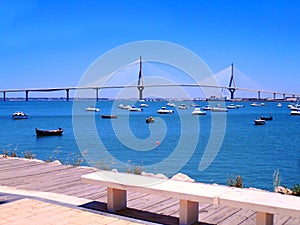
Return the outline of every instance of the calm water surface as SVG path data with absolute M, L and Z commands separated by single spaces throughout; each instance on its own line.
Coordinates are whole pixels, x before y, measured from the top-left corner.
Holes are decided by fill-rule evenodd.
M 249 102 L 244 102 L 245 108 L 230 110 L 227 114 L 226 130 L 223 143 L 213 163 L 205 171 L 199 171 L 199 164 L 208 142 L 211 130 L 211 116 L 209 111 L 206 116 L 196 117 L 191 115 L 193 107 L 179 111 L 175 109 L 175 115 L 158 115 L 155 111 L 166 104 L 166 102 L 146 102 L 150 106 L 140 113 L 132 113 L 116 108 L 119 103 L 134 105 L 134 102 L 117 102 L 113 105 L 113 101 L 99 101 L 96 106 L 101 109 L 101 113 L 86 112 L 84 107 L 91 106 L 93 102 L 83 101 L 78 105 L 75 118 L 80 122 L 76 129 L 80 129 L 80 142 L 82 146 L 78 147 L 74 134 L 72 120 L 72 110 L 73 102 L 53 101 L 32 101 L 26 102 L 20 101 L 10 102 L 0 102 L 0 143 L 1 151 L 16 152 L 18 156 L 23 156 L 25 152 L 31 151 L 39 159 L 45 160 L 56 159 L 69 164 L 78 158 L 88 159 L 81 164 L 87 165 L 108 164 L 112 168 L 117 168 L 121 170 L 126 170 L 126 165 L 142 165 L 147 171 L 148 166 L 157 164 L 169 158 L 178 145 L 178 141 L 182 135 L 187 137 L 180 146 L 180 154 L 176 154 L 178 158 L 161 167 L 148 167 L 152 170 L 146 172 L 164 173 L 171 177 L 173 171 L 169 168 L 179 167 L 180 171 L 201 182 L 226 184 L 229 175 L 241 175 L 244 180 L 244 186 L 260 188 L 268 190 L 273 190 L 273 174 L 275 170 L 279 169 L 283 185 L 290 187 L 295 184 L 300 182 L 300 116 L 290 116 L 286 103 L 280 108 L 276 107 L 276 103 L 268 103 L 263 107 L 251 107 Z M 123 144 L 120 139 L 130 140 L 133 135 L 136 139 L 133 144 L 139 145 L 148 140 L 151 146 L 151 131 L 159 132 L 163 123 L 167 130 L 164 138 L 159 144 L 153 140 L 153 147 L 145 151 L 138 151 Z M 35 134 L 35 127 L 45 129 L 55 129 L 61 126 L 64 130 L 63 136 L 37 138 Z M 181 158 L 185 158 L 184 152 L 190 152 L 189 145 L 192 141 L 198 139 L 197 145 L 191 156 L 182 168 L 177 164 Z M 265 126 L 254 126 L 253 120 L 262 115 L 266 116 L 271 112 L 275 120 L 267 122 Z M 23 111 L 29 114 L 29 120 L 12 120 L 11 115 L 16 111 Z M 101 119 L 100 114 L 110 114 L 113 108 L 113 113 L 119 116 L 114 120 Z M 98 142 L 99 136 L 109 157 L 98 150 Z M 146 124 L 145 119 L 151 115 L 157 118 L 154 124 Z M 200 134 L 195 135 L 195 123 L 200 123 Z M 95 124 L 95 131 L 89 127 L 91 122 Z M 206 102 L 199 102 L 200 106 L 205 106 Z M 124 128 L 129 125 L 130 132 Z M 91 158 L 95 158 L 95 162 L 91 162 Z M 176 106 L 182 102 L 175 102 Z M 184 125 L 180 122 L 184 119 Z

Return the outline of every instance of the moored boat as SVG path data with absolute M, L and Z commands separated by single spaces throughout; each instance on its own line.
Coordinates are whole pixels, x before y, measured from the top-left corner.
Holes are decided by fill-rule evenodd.
M 192 113 L 192 115 L 206 115 L 206 112 L 205 111 L 201 111 L 201 109 L 199 108 L 195 108 Z
M 100 109 L 99 108 L 91 107 L 86 107 L 85 110 L 87 111 L 100 112 Z
M 226 107 L 228 109 L 237 109 L 238 108 L 235 104 L 231 104 Z
M 150 117 L 146 119 L 146 123 L 153 123 L 155 121 L 153 117 L 151 115 Z
M 188 107 L 184 104 L 182 104 L 177 107 L 180 109 L 187 109 Z
M 161 109 L 157 110 L 157 113 L 160 114 L 172 114 L 175 112 L 173 110 L 169 109 L 168 109 L 165 107 L 161 107 Z
M 101 118 L 106 119 L 113 119 L 117 118 L 117 115 L 101 115 Z
M 265 125 L 265 120 L 259 119 L 255 119 L 254 122 L 255 125 Z
M 175 107 L 176 105 L 173 103 L 167 103 L 167 106 L 171 107 Z
M 15 112 L 13 115 L 12 113 L 12 118 L 15 119 L 28 119 L 28 114 L 25 113 L 20 111 Z
M 120 104 L 117 106 L 121 109 L 126 109 L 127 110 L 131 108 L 131 106 L 129 105 Z
M 260 116 L 261 121 L 262 120 L 266 120 L 264 121 L 269 120 L 273 120 L 272 114 L 271 112 L 269 116 Z
M 144 103 L 140 104 L 140 107 L 149 107 L 149 105 Z
M 142 108 L 138 108 L 134 106 L 131 106 L 128 110 L 131 112 L 140 112 L 144 110 Z
M 212 109 L 210 106 L 211 105 L 206 105 L 208 106 L 202 107 L 202 110 L 208 111 Z
M 222 106 L 218 106 L 216 107 L 212 107 L 211 111 L 214 112 L 228 112 L 228 109 L 226 108 L 220 107 Z
M 292 110 L 290 113 L 290 115 L 300 116 L 300 111 L 296 110 Z
M 44 130 L 36 128 L 36 135 L 39 136 L 51 136 L 62 135 L 63 131 L 63 129 L 61 128 L 59 128 L 55 130 Z

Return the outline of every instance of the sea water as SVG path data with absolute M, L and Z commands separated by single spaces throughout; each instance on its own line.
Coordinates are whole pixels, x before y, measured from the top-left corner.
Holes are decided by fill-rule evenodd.
M 251 107 L 249 102 L 243 102 L 246 108 L 232 109 L 226 113 L 214 112 L 216 124 L 219 116 L 223 123 L 225 118 L 226 129 L 222 133 L 215 132 L 217 126 L 212 125 L 212 116 L 209 110 L 206 116 L 192 116 L 193 107 L 189 107 L 190 102 L 175 102 L 174 114 L 166 115 L 160 115 L 155 112 L 167 103 L 162 101 L 152 102 L 146 102 L 149 106 L 141 112 L 130 112 L 117 108 L 118 104 L 127 104 L 139 106 L 140 102 L 128 101 L 100 101 L 96 103 L 92 101 L 71 102 L 61 101 L 6 101 L 0 103 L 0 143 L 1 151 L 9 153 L 15 152 L 21 158 L 27 152 L 34 154 L 36 159 L 47 160 L 58 160 L 66 164 L 76 164 L 78 159 L 82 159 L 81 165 L 96 166 L 124 171 L 136 166 L 141 166 L 146 172 L 161 173 L 171 176 L 177 172 L 181 172 L 200 182 L 226 184 L 229 177 L 240 175 L 243 179 L 243 185 L 247 187 L 254 187 L 273 191 L 273 177 L 274 171 L 279 170 L 281 184 L 289 187 L 300 182 L 300 117 L 289 115 L 288 103 L 283 103 L 279 109 L 276 102 L 267 102 L 265 107 Z M 198 168 L 212 134 L 217 136 L 211 140 L 223 139 L 211 163 L 203 171 Z M 62 127 L 64 131 L 62 136 L 36 137 L 35 128 L 46 129 L 56 129 Z M 262 126 L 255 126 L 253 121 L 260 116 L 268 116 L 271 111 L 274 121 L 268 121 Z M 22 111 L 29 114 L 29 118 L 24 120 L 12 120 L 11 115 L 16 111 Z M 88 112 L 84 109 L 89 106 L 94 106 L 100 108 L 101 112 Z M 102 119 L 101 114 L 116 114 L 118 119 Z M 154 123 L 148 124 L 144 121 L 151 115 L 156 119 Z M 186 103 L 189 109 L 179 110 L 177 106 L 182 103 Z M 202 107 L 208 102 L 197 102 Z

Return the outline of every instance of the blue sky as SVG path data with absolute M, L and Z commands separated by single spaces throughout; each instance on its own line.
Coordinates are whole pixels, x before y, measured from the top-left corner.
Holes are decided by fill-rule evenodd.
M 226 1 L 217 0 L 179 1 L 172 0 L 156 1 L 120 1 L 67 1 L 0 0 L 0 89 L 23 88 L 76 86 L 84 72 L 93 61 L 106 52 L 115 47 L 131 42 L 145 40 L 162 40 L 176 43 L 190 49 L 204 60 L 212 71 L 216 73 L 228 67 L 233 62 L 238 69 L 267 90 L 283 91 L 300 93 L 299 87 L 300 83 L 299 71 L 300 67 L 300 1 L 280 0 L 248 1 L 244 0 Z

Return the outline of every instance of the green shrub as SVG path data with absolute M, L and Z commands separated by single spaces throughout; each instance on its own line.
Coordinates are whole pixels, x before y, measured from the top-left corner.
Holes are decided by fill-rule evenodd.
M 291 189 L 293 193 L 292 194 L 292 195 L 299 196 L 300 196 L 300 184 L 295 184 L 297 185 L 294 185 Z
M 231 175 L 227 180 L 227 182 L 228 186 L 232 187 L 236 187 L 241 188 L 243 187 L 243 180 L 241 176 L 239 175 L 235 177 L 236 176 Z

